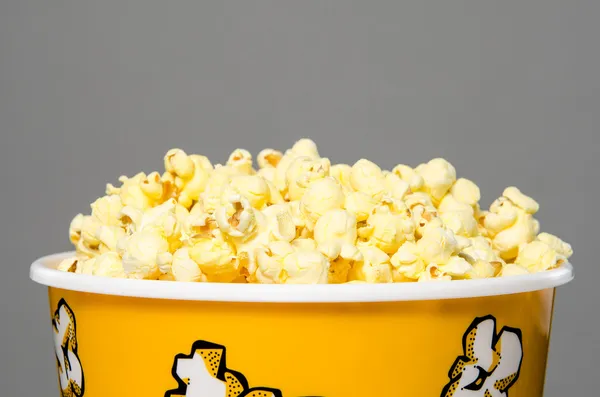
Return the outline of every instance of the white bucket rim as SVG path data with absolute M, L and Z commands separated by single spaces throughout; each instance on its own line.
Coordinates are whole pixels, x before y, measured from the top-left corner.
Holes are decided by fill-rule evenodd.
M 74 291 L 127 297 L 218 302 L 323 303 L 417 301 L 485 297 L 528 292 L 554 288 L 570 282 L 573 278 L 573 266 L 569 263 L 565 263 L 559 268 L 532 274 L 483 279 L 420 283 L 356 284 L 288 285 L 183 282 L 125 279 L 120 279 L 63 272 L 55 268 L 61 260 L 74 255 L 74 252 L 64 252 L 41 257 L 30 266 L 30 278 L 37 283 L 55 288 Z

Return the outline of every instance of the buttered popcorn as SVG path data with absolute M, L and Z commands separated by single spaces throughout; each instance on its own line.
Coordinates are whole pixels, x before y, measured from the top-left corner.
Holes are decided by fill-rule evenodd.
M 280 284 L 375 283 L 443 281 L 513 276 L 555 269 L 566 262 L 573 252 L 571 246 L 554 235 L 540 232 L 539 222 L 534 217 L 540 208 L 537 202 L 515 187 L 508 187 L 487 211 L 480 208 L 480 189 L 473 181 L 458 177 L 455 168 L 446 160 L 438 158 L 414 167 L 400 163 L 388 171 L 371 161 L 362 158 L 353 164 L 332 164 L 328 158 L 322 157 L 313 141 L 303 138 L 284 152 L 270 148 L 262 150 L 256 158 L 257 169 L 250 153 L 243 149 L 235 149 L 222 165 L 212 163 L 207 157 L 177 149 L 168 150 L 164 158 L 164 171 L 119 178 L 120 186 L 107 185 L 106 194 L 92 203 L 90 215 L 77 214 L 69 225 L 69 236 L 77 255 L 66 259 L 57 266 L 60 271 L 96 276 L 188 282 L 216 282 Z

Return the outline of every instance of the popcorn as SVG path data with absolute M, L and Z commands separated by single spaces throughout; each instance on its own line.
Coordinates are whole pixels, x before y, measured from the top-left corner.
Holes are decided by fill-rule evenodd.
M 393 168 L 392 173 L 398 176 L 404 181 L 409 184 L 410 189 L 413 191 L 418 191 L 423 186 L 424 182 L 423 177 L 410 167 L 406 165 L 399 164 Z
M 220 282 L 232 282 L 238 275 L 238 264 L 236 260 L 235 249 L 231 243 L 223 239 L 222 235 L 218 234 L 215 238 L 210 239 L 206 238 L 199 238 L 189 250 L 189 256 L 198 266 L 202 273 L 206 275 L 207 281 Z
M 255 211 L 248 200 L 240 195 L 234 194 L 226 198 L 224 204 L 216 210 L 215 215 L 216 222 L 221 231 L 227 235 L 244 240 L 249 239 L 255 231 L 257 224 Z
M 416 242 L 419 255 L 427 264 L 435 263 L 434 264 L 442 265 L 448 263 L 453 254 L 457 251 L 458 245 L 453 232 L 447 229 L 435 226 L 431 226 L 426 228 L 422 238 Z
M 61 261 L 57 267 L 57 271 L 58 270 L 65 272 L 75 272 L 78 262 L 79 259 L 76 257 L 70 257 Z
M 430 197 L 426 194 L 418 192 L 420 193 L 409 194 L 405 199 L 405 202 L 411 214 L 415 228 L 415 238 L 421 238 L 426 227 L 429 226 L 435 226 L 439 227 L 443 226 L 443 222 L 438 216 L 438 211 L 433 204 Z
M 221 198 L 226 187 L 229 183 L 231 177 L 227 172 L 216 170 L 212 172 L 203 192 L 199 195 L 202 202 L 204 209 L 207 213 L 214 213 L 217 207 L 219 207 L 221 202 Z
M 122 260 L 119 255 L 115 252 L 107 252 L 93 259 L 93 265 L 92 274 L 98 276 L 117 278 L 126 278 L 127 276 L 124 269 Z
M 124 272 L 131 278 L 148 279 L 155 279 L 159 276 L 160 272 L 157 261 L 159 254 L 169 251 L 169 244 L 166 238 L 157 230 L 143 230 L 134 233 L 119 240 L 117 247 L 117 252 L 122 256 Z
M 376 247 L 389 254 L 393 254 L 405 241 L 414 239 L 414 224 L 407 214 L 403 214 L 393 213 L 388 206 L 379 206 L 368 218 L 365 226 L 360 228 L 358 233 L 362 240 L 368 244 Z
M 288 205 L 282 204 L 274 205 L 268 207 L 262 212 L 266 219 L 267 227 L 269 235 L 267 240 L 271 241 L 273 240 L 291 242 L 296 236 L 296 224 L 295 224 L 291 209 Z
M 193 175 L 195 166 L 191 159 L 183 150 L 179 149 L 170 149 L 165 156 L 164 161 L 165 170 L 170 173 L 180 178 L 185 179 L 189 179 Z
M 483 219 L 483 225 L 488 231 L 492 238 L 494 248 L 500 252 L 500 256 L 506 260 L 512 260 L 517 256 L 519 245 L 533 241 L 539 230 L 539 223 L 533 218 L 533 214 L 538 210 L 538 205 L 531 199 L 521 193 L 515 188 L 507 188 L 502 196 L 493 203 L 490 208 L 490 212 L 485 215 Z
M 355 263 L 348 275 L 348 281 L 365 281 L 369 283 L 389 283 L 393 281 L 392 271 L 389 256 L 377 247 L 367 246 L 358 247 L 364 259 L 363 262 Z
M 519 247 L 519 252 L 517 257 L 515 260 L 515 264 L 522 266 L 531 272 L 536 272 L 551 269 L 557 267 L 567 259 L 560 254 L 549 245 L 542 241 L 532 241 L 532 242 L 524 244 Z
M 352 167 L 350 177 L 350 184 L 355 191 L 360 191 L 365 193 L 377 200 L 381 199 L 386 190 L 386 180 L 381 169 L 377 165 L 366 159 L 360 159 Z
M 311 251 L 313 251 L 317 249 L 317 245 L 315 241 L 313 239 L 309 238 L 298 238 L 291 242 L 292 246 L 298 250 Z
M 317 160 L 320 156 L 318 151 L 317 146 L 314 141 L 305 138 L 301 139 L 294 144 L 291 150 L 294 153 L 299 156 L 306 156 Z
M 199 202 L 201 194 L 205 189 L 209 179 L 210 173 L 212 170 L 212 166 L 208 160 L 203 156 L 193 155 L 189 157 L 193 165 L 193 172 L 189 179 L 185 179 L 184 183 L 181 187 L 181 192 L 179 196 L 179 203 L 188 209 L 192 206 L 194 202 Z
M 563 241 L 558 237 L 548 233 L 541 233 L 537 236 L 537 240 L 538 240 L 544 243 L 550 247 L 554 250 L 560 255 L 562 255 L 566 259 L 570 258 L 573 252 L 571 245 Z
M 356 218 L 353 214 L 345 210 L 339 209 L 333 209 L 323 214 L 318 220 L 314 229 L 314 239 L 318 245 L 328 242 L 346 243 L 354 245 L 357 239 Z
M 366 221 L 377 205 L 378 201 L 369 195 L 365 193 L 361 192 L 352 192 L 346 196 L 345 205 L 346 210 L 354 214 L 358 222 Z
M 464 277 L 473 271 L 473 268 L 469 262 L 463 258 L 459 256 L 451 256 L 449 260 L 444 264 L 438 266 L 439 270 L 448 275 L 455 278 L 462 278 Z
M 500 272 L 499 276 L 503 277 L 507 276 L 524 275 L 529 274 L 528 270 L 525 268 L 519 265 L 515 264 L 506 264 L 502 269 Z
M 457 201 L 472 206 L 470 207 L 475 207 L 478 203 L 480 199 L 480 190 L 478 186 L 470 180 L 463 178 L 459 178 L 450 189 L 450 195 L 454 197 Z
M 385 185 L 387 190 L 391 196 L 396 199 L 402 199 L 410 192 L 411 192 L 409 183 L 408 183 L 403 180 L 397 175 L 392 173 L 388 173 L 385 177 Z
M 478 224 L 471 211 L 451 211 L 449 212 L 443 212 L 440 217 L 445 226 L 454 232 L 454 234 L 466 237 L 475 237 L 478 233 Z
M 456 170 L 446 159 L 436 158 L 425 164 L 420 165 L 415 171 L 422 177 L 424 182 L 421 189 L 431 196 L 432 200 L 435 202 L 439 202 L 449 190 L 456 181 Z
M 272 284 L 270 283 L 280 284 L 286 282 L 286 273 L 284 272 L 283 261 L 287 256 L 292 254 L 296 251 L 293 246 L 287 242 L 283 241 L 270 242 L 266 248 L 258 251 L 257 256 L 257 264 L 258 264 L 255 276 L 257 281 L 261 283 Z
M 338 181 L 342 187 L 347 190 L 351 190 L 350 176 L 352 168 L 346 164 L 337 164 L 330 167 L 330 175 Z
M 199 281 L 207 281 L 207 277 L 201 272 L 199 265 L 190 257 L 188 246 L 183 248 L 179 249 L 173 254 L 171 266 L 171 272 L 176 282 L 177 281 L 186 281 L 190 282 Z
M 106 185 L 106 194 L 92 203 L 90 215 L 78 214 L 69 224 L 69 238 L 76 250 L 75 255 L 60 262 L 58 269 L 65 272 L 112 277 L 170 281 L 291 284 L 298 283 L 379 283 L 479 279 L 540 272 L 561 266 L 573 253 L 572 247 L 554 235 L 539 232 L 539 223 L 533 216 L 539 209 L 538 203 L 514 187 L 508 187 L 486 212 L 479 207 L 481 193 L 476 184 L 466 178 L 457 178 L 455 168 L 444 159 L 437 158 L 413 168 L 400 163 L 388 172 L 366 159 L 358 160 L 354 165 L 332 164 L 328 158 L 322 158 L 314 142 L 303 138 L 287 150 L 265 149 L 257 155 L 258 171 L 253 168 L 252 155 L 244 149 L 234 149 L 224 165 L 211 163 L 207 157 L 174 149 L 168 151 L 163 160 L 164 172 L 139 173 L 132 177 L 120 177 L 121 186 Z
M 309 222 L 307 226 L 311 228 L 321 216 L 329 210 L 342 208 L 345 200 L 344 194 L 340 184 L 333 177 L 326 177 L 310 184 L 303 195 L 300 204 L 301 212 Z
M 420 257 L 420 252 L 415 242 L 411 241 L 408 241 L 403 244 L 391 258 L 390 262 L 393 268 L 393 273 L 394 281 L 406 279 L 416 280 L 420 277 L 426 266 L 424 262 Z
M 311 183 L 329 175 L 330 163 L 328 159 L 312 159 L 309 157 L 297 157 L 290 165 L 286 173 L 286 185 L 289 200 L 297 200 L 301 199 L 305 191 Z
M 156 204 L 156 200 L 152 198 L 152 195 L 148 195 L 142 188 L 142 184 L 148 179 L 144 173 L 139 173 L 131 178 L 122 175 L 119 180 L 122 184 L 120 188 L 116 188 L 111 185 L 107 185 L 107 194 L 113 195 L 117 194 L 120 196 L 123 206 L 131 206 L 141 210 L 145 210 L 151 208 Z
M 84 218 L 84 214 L 77 214 L 73 219 L 70 224 L 69 229 L 69 238 L 72 244 L 76 245 L 79 241 L 81 239 L 82 229 Z
M 318 248 L 321 253 L 329 260 L 330 264 L 329 270 L 328 283 L 343 283 L 347 282 L 349 273 L 352 268 L 356 263 L 364 261 L 364 257 L 358 248 L 353 245 L 346 243 L 342 243 L 338 242 L 328 242 L 321 244 Z
M 269 149 L 264 149 L 258 154 L 257 158 L 257 162 L 261 170 L 266 168 L 274 170 L 277 166 L 283 156 L 283 153 L 277 150 L 272 149 L 268 148 Z
M 418 280 L 419 282 L 442 281 L 451 281 L 452 277 L 441 270 L 438 265 L 434 264 L 429 264 L 425 270 L 421 275 Z
M 232 168 L 236 173 L 241 174 L 245 174 L 249 175 L 254 173 L 252 166 L 252 156 L 247 150 L 241 149 L 235 149 L 230 155 L 226 164 L 228 166 Z
M 119 196 L 114 195 L 110 196 L 105 196 L 100 198 L 91 204 L 92 214 L 91 216 L 95 218 L 100 224 L 110 226 L 116 226 L 120 225 L 119 214 L 123 206 Z
M 286 273 L 284 283 L 289 284 L 322 284 L 327 283 L 328 279 L 330 264 L 326 257 L 319 252 L 314 250 L 303 250 L 301 249 L 283 258 L 283 269 Z
M 231 179 L 230 186 L 233 190 L 248 200 L 251 206 L 257 209 L 261 209 L 265 207 L 270 200 L 270 189 L 265 179 L 257 175 L 243 175 L 239 176 L 235 176 Z

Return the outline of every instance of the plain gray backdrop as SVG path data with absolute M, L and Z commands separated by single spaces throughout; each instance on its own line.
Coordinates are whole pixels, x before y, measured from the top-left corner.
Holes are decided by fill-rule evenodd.
M 515 185 L 541 202 L 541 227 L 573 243 L 576 280 L 558 292 L 546 391 L 546 397 L 591 396 L 597 392 L 600 362 L 598 201 L 600 161 L 600 45 L 600 2 L 591 0 L 445 1 L 312 1 L 0 0 L 0 315 L 0 389 L 2 395 L 53 396 L 57 386 L 46 291 L 28 280 L 28 264 L 41 255 L 71 249 L 66 231 L 73 214 L 90 211 L 88 206 L 118 175 L 160 169 L 164 152 L 173 146 L 208 155 L 215 162 L 222 162 L 235 146 L 256 152 L 264 147 L 288 148 L 299 137 L 310 136 L 333 161 L 351 163 L 364 156 L 388 168 L 399 162 L 416 164 L 441 155 L 452 161 L 461 175 L 479 183 L 486 207 L 506 186 Z

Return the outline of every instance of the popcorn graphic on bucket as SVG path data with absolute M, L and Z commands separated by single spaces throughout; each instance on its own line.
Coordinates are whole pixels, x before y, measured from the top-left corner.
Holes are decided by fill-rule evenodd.
M 198 341 L 193 344 L 190 355 L 179 354 L 176 357 L 172 373 L 179 383 L 179 389 L 165 392 L 165 397 L 282 397 L 280 390 L 260 387 L 249 388 L 247 379 L 240 373 L 227 368 L 225 357 L 226 350 L 224 346 L 204 341 Z
M 508 390 L 516 381 L 519 375 L 523 354 L 521 330 L 504 326 L 500 332 L 496 335 L 496 321 L 493 316 L 489 315 L 474 320 L 463 337 L 463 355 L 458 357 L 449 372 L 450 382 L 444 389 L 441 397 L 506 397 Z
M 84 393 L 84 377 L 82 367 L 78 356 L 77 349 L 76 325 L 74 313 L 65 301 L 61 299 L 55 312 L 52 321 L 54 333 L 53 337 L 56 357 L 58 368 L 59 382 L 63 397 L 82 397 Z

